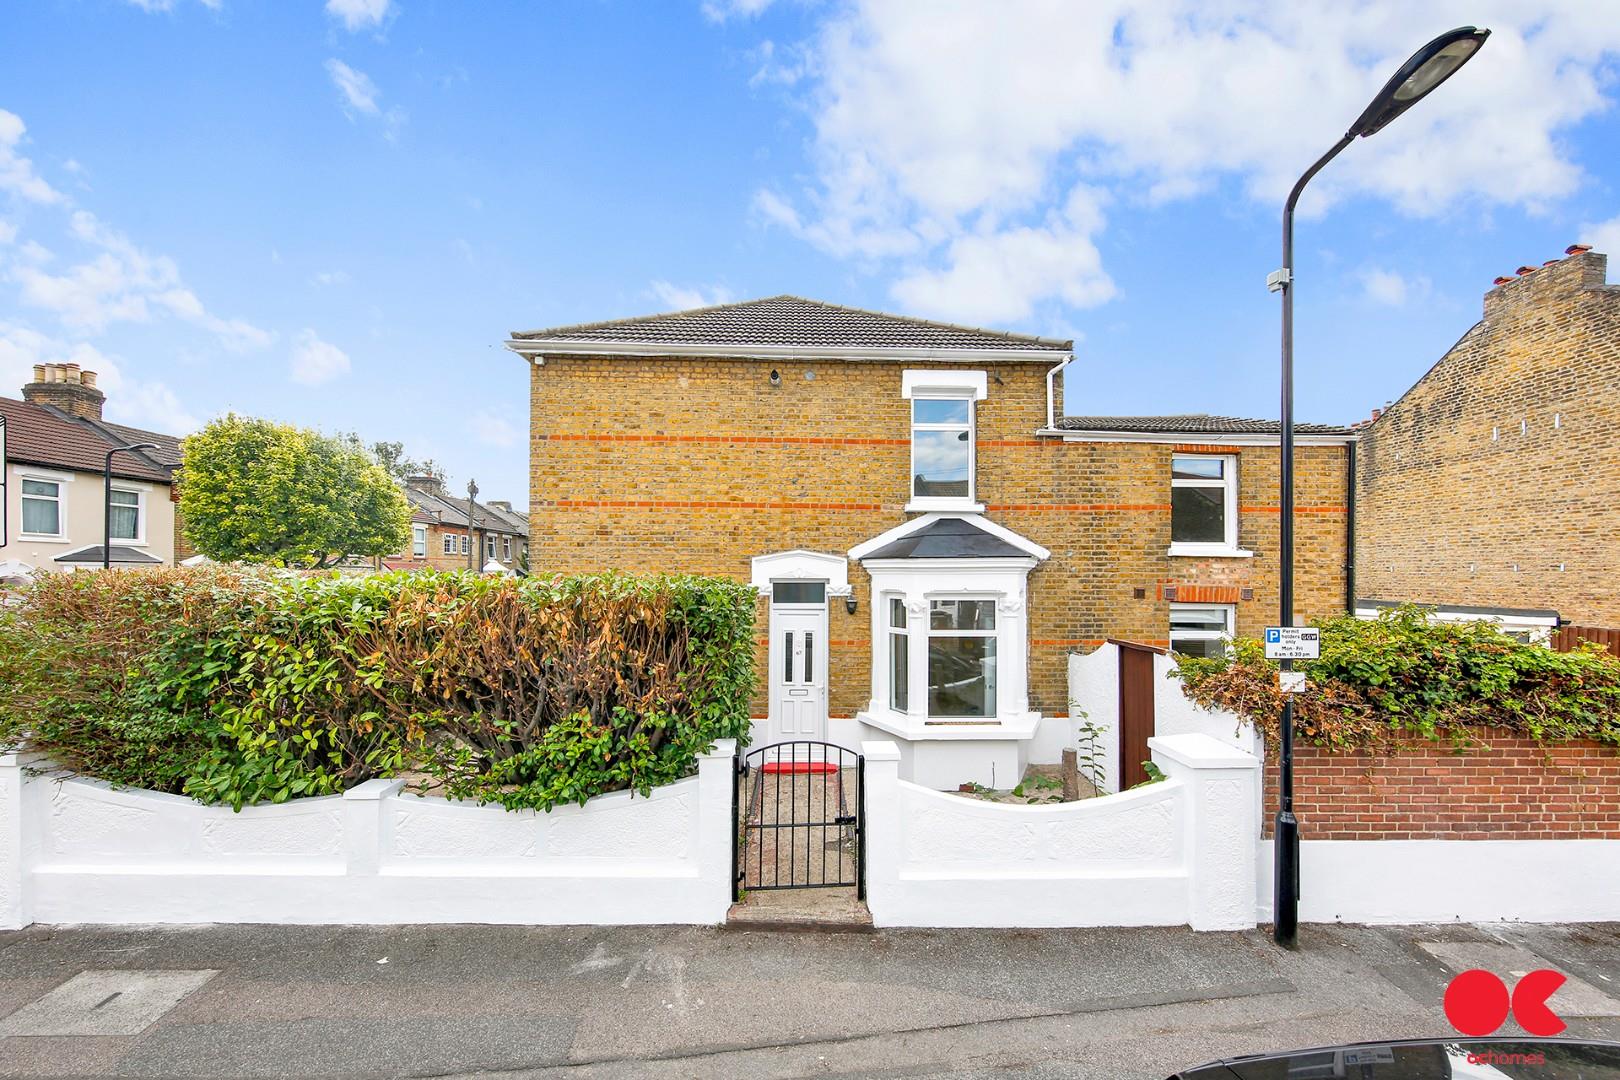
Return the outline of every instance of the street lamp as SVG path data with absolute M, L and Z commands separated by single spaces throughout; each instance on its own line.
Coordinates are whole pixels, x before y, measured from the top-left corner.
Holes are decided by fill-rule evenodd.
M 1293 391 L 1293 221 L 1296 204 L 1309 181 L 1356 138 L 1372 136 L 1440 85 L 1477 52 L 1491 32 L 1468 25 L 1443 34 L 1417 51 L 1393 75 L 1341 139 L 1300 177 L 1288 196 L 1283 213 L 1283 266 L 1268 277 L 1268 289 L 1282 292 L 1280 484 L 1280 626 L 1294 625 L 1293 555 L 1294 527 L 1293 457 L 1294 449 Z M 1274 941 L 1292 949 L 1297 939 L 1299 884 L 1299 827 L 1293 811 L 1293 694 L 1285 692 L 1280 728 L 1279 803 L 1274 832 Z M 1293 669 L 1290 659 L 1279 661 L 1283 672 Z
M 131 452 L 157 448 L 156 444 L 147 442 L 117 447 L 106 451 L 104 467 L 104 536 L 102 566 L 104 570 L 109 569 L 111 564 L 110 556 L 111 540 L 110 529 L 111 507 L 112 459 L 115 454 L 122 452 Z

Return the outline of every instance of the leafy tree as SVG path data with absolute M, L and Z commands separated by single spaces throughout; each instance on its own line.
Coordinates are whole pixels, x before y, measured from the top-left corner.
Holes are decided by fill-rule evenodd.
M 406 454 L 403 441 L 376 441 L 367 446 L 357 433 L 341 433 L 338 437 L 353 447 L 366 449 L 391 476 L 402 481 L 411 475 L 432 475 L 443 481 L 446 475 L 442 467 L 431 459 L 414 459 Z
M 308 430 L 233 414 L 216 420 L 185 440 L 185 466 L 181 486 L 180 509 L 187 537 L 198 551 L 212 559 L 322 568 L 347 555 L 372 556 L 402 551 L 409 540 L 410 506 L 386 470 L 365 451 L 346 441 Z

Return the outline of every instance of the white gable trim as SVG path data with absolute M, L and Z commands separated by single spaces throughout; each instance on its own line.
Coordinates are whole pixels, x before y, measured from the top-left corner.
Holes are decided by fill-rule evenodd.
M 902 398 L 911 400 L 921 391 L 924 397 L 931 393 L 971 392 L 976 400 L 984 400 L 987 396 L 988 377 L 985 371 L 965 371 L 942 369 L 911 369 L 902 371 Z
M 778 580 L 825 580 L 828 585 L 828 594 L 832 596 L 846 596 L 850 594 L 848 578 L 848 563 L 845 556 L 817 552 L 805 549 L 795 549 L 754 557 L 751 561 L 751 585 L 758 590 L 769 590 L 772 582 Z
M 871 362 L 935 361 L 980 364 L 989 363 L 1068 361 L 1073 355 L 1055 348 L 1003 348 L 865 347 L 747 344 L 716 344 L 563 339 L 508 339 L 504 347 L 528 359 L 542 362 L 546 355 L 578 355 L 608 357 L 648 357 L 679 356 L 761 360 L 821 360 Z
M 1045 560 L 1051 555 L 1050 551 L 1020 535 L 977 514 L 935 512 L 924 514 L 858 545 L 848 552 L 849 558 L 859 561 L 867 555 L 894 541 L 910 535 L 936 521 L 943 519 L 960 519 L 1018 548 L 1037 560 Z

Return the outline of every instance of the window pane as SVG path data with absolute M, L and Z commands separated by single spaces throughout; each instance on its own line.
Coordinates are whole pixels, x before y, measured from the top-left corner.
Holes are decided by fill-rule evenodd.
M 1176 479 L 1223 479 L 1224 473 L 1225 459 L 1217 457 L 1174 457 L 1172 464 L 1172 476 Z
M 971 449 L 967 431 L 919 431 L 913 437 L 914 496 L 967 498 L 970 494 L 969 482 Z
M 820 604 L 825 602 L 825 582 L 803 582 L 784 581 L 772 583 L 772 600 L 777 603 L 786 603 Z
M 932 600 L 930 626 L 934 630 L 977 630 L 990 631 L 995 629 L 995 600 Z
M 1179 638 L 1171 637 L 1171 651 L 1184 655 L 1213 658 L 1223 657 L 1226 653 L 1226 645 L 1222 640 L 1205 638 L 1201 639 Z
M 1172 542 L 1224 543 L 1226 539 L 1225 510 L 1225 489 L 1220 487 L 1173 487 L 1172 492 Z
M 970 413 L 970 403 L 965 399 L 914 399 L 913 422 L 920 424 L 948 423 L 965 425 L 969 423 Z
M 814 679 L 813 665 L 814 651 L 814 633 L 806 630 L 803 634 L 803 645 L 804 653 L 802 665 L 803 672 L 802 681 L 810 684 Z
M 907 625 L 907 612 L 905 602 L 899 598 L 890 598 L 889 603 L 889 623 L 891 627 L 904 629 Z
M 26 498 L 22 498 L 22 531 L 26 533 L 49 535 L 55 535 L 60 532 L 59 515 L 59 504 L 54 500 Z M 24 481 L 25 489 L 29 481 Z
M 120 506 L 139 507 L 139 495 L 134 492 L 114 490 L 109 492 L 112 505 L 116 507 Z
M 933 717 L 987 717 L 995 715 L 995 639 L 991 637 L 931 638 L 929 642 L 928 666 L 929 688 L 929 715 Z
M 909 708 L 909 637 L 905 634 L 889 634 L 890 650 L 889 676 L 890 692 L 890 705 L 893 709 L 903 712 Z
M 1170 612 L 1170 626 L 1172 631 L 1209 631 L 1219 633 L 1228 632 L 1228 611 L 1223 608 L 1195 608 L 1172 605 Z
M 790 630 L 784 634 L 784 644 L 783 648 L 784 662 L 784 683 L 793 683 L 793 635 Z
M 22 484 L 22 495 L 40 495 L 54 498 L 59 495 L 60 487 L 58 483 L 23 479 Z
M 138 511 L 136 507 L 115 505 L 111 509 L 109 519 L 111 537 L 115 539 L 133 540 L 138 538 Z

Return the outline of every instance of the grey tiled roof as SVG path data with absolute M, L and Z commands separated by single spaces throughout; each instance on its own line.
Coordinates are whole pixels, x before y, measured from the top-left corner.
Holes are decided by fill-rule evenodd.
M 942 518 L 863 556 L 862 561 L 890 559 L 922 558 L 1024 557 L 1027 552 L 966 521 L 950 518 Z
M 1280 421 L 1219 416 L 1207 414 L 1175 414 L 1155 416 L 1066 416 L 1056 422 L 1057 429 L 1079 431 L 1160 433 L 1167 434 L 1280 434 Z M 1295 422 L 1295 433 L 1310 435 L 1332 435 L 1349 434 L 1351 430 L 1341 425 Z
M 1072 350 L 1072 342 L 956 325 L 831 304 L 787 295 L 650 316 L 513 333 L 517 340 L 555 340 L 650 344 L 762 345 L 860 349 L 907 348 L 983 350 L 1044 350 L 1062 354 Z

